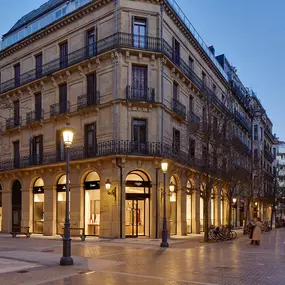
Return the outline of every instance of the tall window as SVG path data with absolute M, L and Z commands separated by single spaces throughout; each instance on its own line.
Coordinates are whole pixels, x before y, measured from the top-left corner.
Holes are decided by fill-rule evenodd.
M 139 48 L 146 48 L 147 44 L 147 23 L 145 18 L 142 18 L 134 17 L 133 22 L 133 43 L 134 47 Z
M 95 27 L 92 29 L 87 31 L 87 46 L 88 46 L 87 50 L 88 56 L 92 56 L 96 55 L 97 38 L 96 27 Z
M 218 122 L 217 117 L 214 116 L 213 119 L 213 137 L 216 138 L 218 137 Z
M 66 113 L 67 111 L 67 84 L 65 83 L 60 85 L 59 86 L 59 114 Z
M 254 125 L 254 140 L 257 141 L 258 139 L 258 126 L 256 125 Z
M 38 165 L 42 163 L 43 157 L 43 135 L 38 135 L 40 136 L 32 137 L 30 140 L 30 160 L 31 164 L 36 165 Z
M 20 166 L 20 149 L 19 140 L 14 142 L 13 143 L 14 159 L 14 168 L 19 168 Z
M 189 157 L 191 160 L 195 159 L 195 140 L 191 138 L 189 140 Z
M 147 97 L 147 67 L 143 66 L 132 65 L 132 80 L 131 97 L 135 99 L 139 99 L 144 100 L 146 101 Z
M 138 119 L 134 119 L 132 123 L 132 139 L 134 147 L 135 150 L 140 151 L 145 151 L 147 146 L 147 121 L 145 120 Z
M 172 45 L 173 51 L 173 59 L 174 63 L 179 65 L 180 63 L 180 44 L 173 36 L 173 45 L 172 43 L 173 47 Z
M 189 98 L 189 112 L 192 113 L 194 109 L 194 100 L 193 96 L 190 95 Z
M 64 68 L 67 67 L 68 63 L 68 42 L 64 42 L 59 45 L 60 53 L 60 68 Z
M 207 85 L 205 84 L 207 84 L 206 80 L 207 82 L 206 75 L 206 74 L 203 70 L 202 73 L 202 80 L 203 84 Z
M 97 95 L 96 90 L 96 73 L 91 74 L 87 75 L 87 105 L 97 104 L 96 96 Z
M 191 70 L 194 70 L 194 62 L 193 57 L 192 59 L 189 55 L 189 66 Z
M 173 152 L 175 153 L 179 153 L 180 151 L 180 131 L 174 128 L 173 129 Z
M 42 94 L 40 93 L 36 93 L 35 96 L 35 119 L 36 121 L 40 121 L 42 118 L 43 120 L 42 115 Z
M 92 124 L 85 125 L 85 153 L 87 157 L 90 157 L 95 156 L 97 147 L 96 130 L 96 123 L 92 123 Z
M 178 100 L 178 84 L 175 82 L 173 82 L 173 98 L 174 100 Z
M 18 100 L 14 102 L 14 127 L 19 126 L 20 124 L 20 105 L 19 100 Z
M 15 87 L 19 86 L 20 84 L 20 63 L 19 63 L 15 65 L 14 66 L 14 81 Z
M 263 141 L 263 129 L 264 128 L 260 127 L 260 140 Z
M 42 58 L 42 53 L 39 54 L 35 56 L 36 68 L 36 78 L 38 78 L 42 76 L 42 63 L 43 65 Z
M 56 147 L 57 161 L 64 161 L 65 159 L 65 148 L 63 139 L 62 130 L 57 130 L 56 133 Z

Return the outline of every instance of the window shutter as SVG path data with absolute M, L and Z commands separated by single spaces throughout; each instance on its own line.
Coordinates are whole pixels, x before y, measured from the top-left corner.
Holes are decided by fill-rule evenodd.
M 84 125 L 84 148 L 85 156 L 88 156 L 88 125 Z
M 32 165 L 34 162 L 34 139 L 32 136 L 30 139 L 30 164 Z
M 40 147 L 39 152 L 39 163 L 42 164 L 43 160 L 43 135 L 40 135 L 39 138 L 39 143 Z

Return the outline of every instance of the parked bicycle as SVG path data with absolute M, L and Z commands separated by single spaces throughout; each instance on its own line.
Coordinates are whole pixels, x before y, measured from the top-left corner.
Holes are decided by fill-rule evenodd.
M 226 226 L 221 226 L 223 227 L 210 228 L 209 231 L 209 239 L 215 241 L 225 241 L 232 240 L 237 238 L 237 233 L 233 230 L 230 228 Z

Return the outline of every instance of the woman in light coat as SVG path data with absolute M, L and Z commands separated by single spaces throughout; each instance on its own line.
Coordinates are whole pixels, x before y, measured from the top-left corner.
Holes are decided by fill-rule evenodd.
M 253 233 L 253 235 L 251 243 L 252 244 L 257 243 L 255 244 L 260 245 L 261 234 L 262 232 L 262 227 L 263 225 L 260 219 L 261 218 L 257 218 L 257 222 L 254 224 L 255 226 Z

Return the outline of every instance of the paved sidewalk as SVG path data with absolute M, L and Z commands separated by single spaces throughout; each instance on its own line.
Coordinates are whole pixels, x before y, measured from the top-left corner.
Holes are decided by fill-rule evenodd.
M 64 267 L 58 266 L 62 251 L 62 241 L 55 238 L 46 239 L 41 237 L 23 238 L 13 238 L 0 234 L 0 269 L 0 285 L 20 284 L 29 285 L 35 284 L 58 285 L 78 284 L 82 285 L 89 284 L 98 284 L 102 285 L 121 284 L 182 285 L 196 284 L 207 285 L 247 285 L 285 285 L 285 258 L 284 247 L 285 229 L 279 229 L 262 235 L 262 241 L 260 246 L 250 245 L 248 237 L 244 235 L 233 241 L 206 244 L 201 242 L 202 236 L 171 239 L 169 248 L 163 250 L 159 246 L 160 240 L 142 239 L 106 240 L 73 241 L 72 252 L 75 262 L 74 266 Z M 1 261 L 4 265 L 1 268 Z

